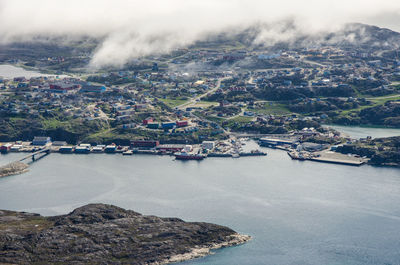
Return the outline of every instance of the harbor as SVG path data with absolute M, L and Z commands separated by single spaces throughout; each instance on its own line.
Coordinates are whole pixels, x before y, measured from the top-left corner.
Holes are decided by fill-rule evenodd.
M 298 152 L 293 150 L 291 151 L 286 151 L 291 159 L 303 161 L 307 160 L 317 162 L 336 164 L 343 165 L 356 166 L 360 166 L 366 164 L 369 160 L 355 155 L 346 155 L 327 150 L 320 152 L 313 153 L 305 152 Z
M 366 164 L 370 161 L 368 157 L 362 157 L 356 154 L 335 152 L 336 148 L 342 144 L 340 142 L 332 144 L 323 144 L 311 142 L 307 142 L 305 136 L 315 133 L 312 129 L 305 129 L 297 133 L 278 135 L 232 135 L 227 140 L 205 141 L 199 144 L 183 144 L 161 143 L 157 140 L 134 140 L 130 141 L 130 145 L 104 144 L 81 143 L 74 145 L 69 144 L 64 141 L 52 141 L 50 137 L 36 137 L 31 141 L 21 141 L 0 143 L 0 153 L 28 153 L 24 161 L 13 161 L 16 162 L 27 162 L 31 163 L 52 153 L 85 155 L 94 154 L 118 154 L 122 156 L 152 155 L 157 156 L 168 156 L 174 158 L 171 160 L 190 160 L 201 161 L 208 158 L 233 158 L 266 156 L 267 154 L 265 147 L 271 150 L 275 149 L 284 151 L 292 160 L 307 161 L 358 167 Z M 346 143 L 357 143 L 359 140 L 348 137 Z M 341 139 L 336 134 L 332 134 L 332 140 Z M 17 172 L 25 172 L 23 169 Z M 256 144 L 247 144 L 251 142 Z
M 73 154 L 120 154 L 124 156 L 140 155 L 165 155 L 174 157 L 175 160 L 195 160 L 200 161 L 206 158 L 238 158 L 243 157 L 266 156 L 266 152 L 256 148 L 249 149 L 245 148 L 247 141 L 256 141 L 259 147 L 266 147 L 272 149 L 278 149 L 284 151 L 294 160 L 308 161 L 355 166 L 361 166 L 368 162 L 367 158 L 349 154 L 343 154 L 335 152 L 332 145 L 301 142 L 299 136 L 293 135 L 284 135 L 279 138 L 275 135 L 270 137 L 232 137 L 226 140 L 214 141 L 204 141 L 200 144 L 162 144 L 156 140 L 132 140 L 130 146 L 124 146 L 113 144 L 102 144 L 94 145 L 87 143 L 82 143 L 75 145 L 70 145 L 65 142 L 59 141 L 52 142 L 49 137 L 35 137 L 32 142 L 24 141 L 19 141 L 12 143 L 0 143 L 0 150 L 2 153 L 17 152 L 21 152 L 46 155 L 50 153 Z M 34 160 L 36 156 L 31 154 L 30 156 Z
M 377 263 L 392 263 L 399 258 L 396 248 L 398 224 L 395 213 L 399 211 L 398 196 L 400 191 L 399 170 L 394 168 L 380 168 L 369 166 L 357 167 L 293 160 L 283 150 L 260 147 L 261 151 L 268 152 L 268 156 L 244 157 L 239 159 L 218 157 L 204 159 L 200 161 L 174 161 L 171 155 L 140 155 L 124 156 L 120 154 L 97 153 L 81 154 L 63 154 L 55 152 L 29 166 L 29 171 L 21 175 L 0 179 L 0 199 L 1 209 L 12 209 L 49 215 L 65 214 L 84 204 L 100 202 L 136 209 L 144 214 L 153 214 L 159 216 L 178 216 L 186 221 L 201 219 L 206 222 L 217 223 L 231 227 L 237 231 L 246 231 L 254 238 L 247 245 L 219 251 L 205 259 L 183 263 L 189 265 L 260 264 L 267 259 L 273 259 L 274 264 L 296 264 L 296 259 L 286 253 L 295 253 L 299 247 L 305 252 L 304 261 L 308 264 L 316 265 L 325 263 L 312 261 L 318 258 L 339 260 L 340 265 L 373 264 L 365 262 L 363 249 L 372 249 L 371 236 L 388 249 L 393 250 L 394 255 L 378 254 Z M 0 157 L 2 163 L 7 163 L 21 159 L 26 153 L 10 152 Z M 331 241 L 339 243 L 341 252 L 350 249 L 350 255 L 332 254 Z M 246 140 L 249 150 L 257 148 L 257 142 Z M 316 246 L 321 250 L 318 254 L 313 251 Z M 265 252 L 266 246 L 275 254 Z M 343 218 L 353 221 L 344 223 Z
M 253 156 L 264 156 L 268 154 L 258 149 L 247 150 L 243 148 L 249 138 L 232 138 L 222 141 L 205 141 L 201 144 L 196 144 L 192 145 L 186 144 L 160 144 L 159 141 L 151 140 L 132 140 L 130 146 L 123 146 L 114 144 L 102 145 L 94 145 L 87 143 L 82 143 L 75 145 L 69 145 L 65 142 L 56 141 L 52 143 L 50 137 L 36 137 L 32 142 L 24 141 L 19 141 L 12 143 L 0 143 L 0 150 L 2 154 L 11 153 L 31 153 L 22 160 L 30 158 L 34 161 L 50 153 L 73 154 L 99 154 L 103 153 L 110 154 L 121 154 L 124 156 L 130 156 L 139 154 L 154 155 L 165 155 L 174 157 L 177 160 L 202 160 L 208 157 L 225 157 L 233 158 Z

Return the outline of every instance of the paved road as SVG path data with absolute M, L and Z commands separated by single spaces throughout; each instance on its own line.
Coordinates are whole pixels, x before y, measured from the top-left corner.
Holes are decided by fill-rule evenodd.
M 194 104 L 199 101 L 204 97 L 217 91 L 221 86 L 222 81 L 228 79 L 229 79 L 229 77 L 225 77 L 223 78 L 219 78 L 216 85 L 214 89 L 209 90 L 203 94 L 200 95 L 196 97 L 192 98 L 188 101 L 182 104 L 177 106 L 176 108 L 183 110 L 188 106 L 192 104 Z

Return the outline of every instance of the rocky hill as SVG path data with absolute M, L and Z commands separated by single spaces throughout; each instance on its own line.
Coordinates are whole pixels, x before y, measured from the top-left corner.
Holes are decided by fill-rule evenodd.
M 194 46 L 205 47 L 211 47 L 217 49 L 226 45 L 230 45 L 237 43 L 250 49 L 255 49 L 275 51 L 290 49 L 298 49 L 331 46 L 352 50 L 354 49 L 368 51 L 372 51 L 377 50 L 381 51 L 394 49 L 400 47 L 400 33 L 385 28 L 359 23 L 348 23 L 334 30 L 323 30 L 312 33 L 303 31 L 294 21 L 288 20 L 278 24 L 256 24 L 245 28 L 237 29 L 210 35 L 205 39 L 197 42 Z
M 4 210 L 0 211 L 0 264 L 145 264 L 163 264 L 185 260 L 210 254 L 210 250 L 239 244 L 249 241 L 250 237 L 239 234 L 229 228 L 209 223 L 185 222 L 176 218 L 161 218 L 154 216 L 145 216 L 135 212 L 110 205 L 100 204 L 91 204 L 77 209 L 66 215 L 50 217 L 44 217 L 37 214 L 8 211 Z

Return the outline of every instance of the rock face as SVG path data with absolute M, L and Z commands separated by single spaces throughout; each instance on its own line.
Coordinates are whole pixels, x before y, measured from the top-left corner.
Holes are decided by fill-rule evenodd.
M 22 212 L 0 211 L 0 263 L 17 264 L 80 264 L 84 263 L 97 264 L 163 264 L 185 260 L 210 254 L 211 249 L 225 247 L 240 244 L 250 240 L 249 236 L 240 235 L 229 228 L 209 223 L 185 222 L 176 218 L 161 218 L 154 216 L 145 216 L 135 212 L 110 205 L 98 204 L 92 204 L 76 209 L 69 214 L 60 216 L 48 217 Z

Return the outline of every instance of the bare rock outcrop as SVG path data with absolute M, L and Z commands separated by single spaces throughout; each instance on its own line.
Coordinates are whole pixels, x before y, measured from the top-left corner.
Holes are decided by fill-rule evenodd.
M 249 240 L 249 236 L 241 235 L 229 228 L 213 224 L 197 222 L 186 222 L 177 218 L 161 218 L 154 216 L 147 216 L 111 205 L 99 204 L 91 204 L 76 209 L 67 215 L 48 217 L 22 212 L 0 211 L 0 263 L 13 264 L 150 264 L 163 264 L 186 260 L 210 254 L 211 249 L 221 248 L 244 243 Z

